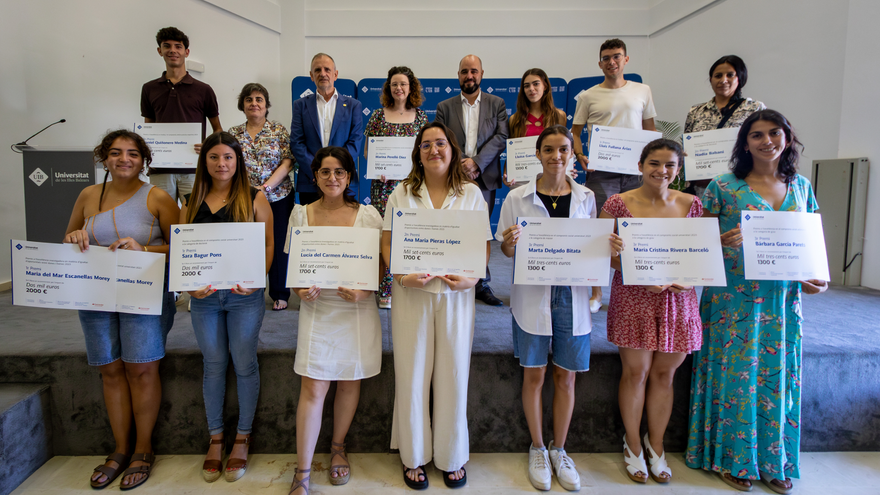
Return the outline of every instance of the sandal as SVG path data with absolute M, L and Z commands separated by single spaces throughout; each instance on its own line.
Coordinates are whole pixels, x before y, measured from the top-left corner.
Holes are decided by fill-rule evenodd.
M 644 444 L 648 454 L 648 462 L 650 466 L 649 474 L 654 481 L 661 484 L 670 482 L 672 478 L 671 470 L 666 462 L 665 451 L 658 457 L 651 445 L 649 439 L 649 435 L 646 431 L 644 438 Z M 666 477 L 660 476 L 666 473 Z
M 227 462 L 225 474 L 226 481 L 231 482 L 237 481 L 239 479 L 245 474 L 247 467 L 247 458 L 242 459 L 240 458 L 234 458 L 230 457 Z M 248 446 L 248 450 L 251 442 L 251 434 L 247 434 L 244 438 L 234 440 L 234 444 L 243 444 Z
M 644 458 L 644 452 L 640 452 L 639 457 L 633 454 L 626 441 L 626 434 L 623 438 L 624 446 L 624 458 L 628 475 L 631 480 L 641 483 L 646 483 L 648 478 L 648 474 L 644 474 L 643 476 L 637 476 L 636 473 L 649 473 Z
M 130 460 L 130 456 L 120 453 L 112 453 L 106 458 L 105 463 L 96 467 L 93 471 L 92 476 L 96 473 L 101 473 L 108 478 L 103 482 L 95 480 L 90 480 L 91 487 L 98 489 L 103 488 L 111 484 L 128 465 Z M 111 461 L 116 462 L 118 466 L 115 468 L 107 467 L 106 463 Z
M 225 455 L 225 447 L 221 449 L 220 460 L 212 459 L 206 459 L 203 464 L 202 471 L 202 476 L 205 481 L 210 483 L 215 481 L 221 477 L 223 470 L 222 460 Z M 209 443 L 209 450 L 211 445 L 224 444 L 225 442 L 224 438 L 216 439 L 212 438 Z
M 449 488 L 454 489 L 461 488 L 467 484 L 467 473 L 463 465 L 460 469 L 463 473 L 462 477 L 458 480 L 450 479 L 449 476 L 455 472 L 450 470 L 449 472 L 443 471 L 443 477 L 445 485 Z
M 130 467 L 123 472 L 123 477 L 133 474 L 142 473 L 146 475 L 138 481 L 131 485 L 120 485 L 120 490 L 130 490 L 146 482 L 150 475 L 155 458 L 154 454 L 150 453 L 135 453 L 131 458 L 131 463 L 140 461 L 148 464 L 135 467 Z
M 786 478 L 785 481 L 789 483 L 789 487 L 780 486 L 773 481 L 780 483 L 782 482 L 775 478 L 770 474 L 763 471 L 759 471 L 759 473 L 761 480 L 768 488 L 777 493 L 784 495 L 790 493 L 793 489 L 793 484 L 790 478 Z
M 330 483 L 337 486 L 345 484 L 349 482 L 351 474 L 351 468 L 350 463 L 345 453 L 345 443 L 341 444 L 331 441 L 331 448 L 330 457 L 331 463 L 334 456 L 340 456 L 347 464 L 331 465 L 329 471 L 330 477 Z M 343 476 L 339 476 L 339 469 L 343 467 L 348 467 L 348 472 Z M 334 472 L 338 475 L 335 477 L 331 476 Z
M 751 481 L 747 479 L 734 477 L 731 473 L 727 472 L 723 472 L 718 474 L 724 482 L 733 488 L 740 491 L 752 491 L 752 486 Z M 744 482 L 749 484 L 746 485 L 740 484 L 739 482 Z
M 407 468 L 404 464 L 403 469 L 403 477 L 406 485 L 410 488 L 416 490 L 423 490 L 428 488 L 429 484 L 426 472 L 423 465 L 413 469 Z M 407 475 L 409 472 L 418 470 L 419 469 L 423 470 L 418 477 L 423 477 L 423 480 L 414 480 L 410 479 Z
M 311 476 L 307 476 L 301 479 L 297 479 L 296 476 L 299 473 L 310 473 L 311 469 L 301 470 L 297 468 L 295 472 L 292 484 L 288 495 L 290 495 L 299 488 L 305 489 L 305 495 L 310 495 L 310 488 L 304 485 L 307 482 L 309 482 Z
M 273 311 L 277 311 L 286 310 L 288 306 L 288 302 L 284 300 L 278 299 L 280 300 L 275 300 L 273 304 Z

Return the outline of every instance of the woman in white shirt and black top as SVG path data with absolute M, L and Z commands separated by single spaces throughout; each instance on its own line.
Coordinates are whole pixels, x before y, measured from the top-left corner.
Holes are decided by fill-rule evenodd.
M 574 407 L 575 374 L 589 370 L 591 320 L 590 305 L 591 286 L 554 286 L 512 285 L 511 300 L 514 352 L 524 370 L 522 395 L 523 405 L 532 440 L 530 449 L 529 478 L 533 485 L 540 490 L 549 490 L 551 485 L 551 464 L 560 484 L 567 490 L 578 490 L 580 486 L 579 476 L 572 460 L 565 452 L 564 447 Z M 566 168 L 573 155 L 573 136 L 564 126 L 552 126 L 541 132 L 536 144 L 536 155 L 541 161 L 544 170 L 537 180 L 510 192 L 502 206 L 496 239 L 502 241 L 501 250 L 507 257 L 513 257 L 522 229 L 516 222 L 518 217 L 595 218 L 597 212 L 594 192 L 578 184 L 566 174 Z M 554 365 L 553 439 L 548 448 L 544 447 L 542 427 L 543 421 L 542 387 L 548 362 L 547 350 L 551 345 Z M 623 246 L 618 236 L 611 234 L 612 254 L 617 255 Z

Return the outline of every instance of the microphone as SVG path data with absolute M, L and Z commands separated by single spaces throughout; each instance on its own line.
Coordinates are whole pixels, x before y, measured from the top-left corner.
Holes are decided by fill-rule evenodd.
M 14 145 L 16 147 L 20 149 L 25 148 L 31 148 L 26 144 L 29 140 L 38 135 L 50 127 L 60 123 L 65 123 L 67 119 L 60 119 L 60 120 L 49 125 L 45 127 L 36 133 L 32 135 L 23 141 Z

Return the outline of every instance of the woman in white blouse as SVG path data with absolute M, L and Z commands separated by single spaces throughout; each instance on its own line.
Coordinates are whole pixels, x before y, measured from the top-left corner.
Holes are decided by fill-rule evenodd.
M 381 325 L 373 292 L 340 287 L 333 291 L 313 287 L 293 289 L 301 299 L 297 345 L 294 370 L 302 379 L 296 422 L 296 434 L 298 465 L 307 469 L 297 468 L 290 493 L 300 495 L 308 494 L 311 464 L 321 425 L 324 400 L 332 380 L 337 382 L 329 475 L 331 485 L 342 485 L 349 481 L 351 468 L 344 450 L 344 441 L 358 405 L 361 379 L 377 375 L 381 366 Z M 319 190 L 320 199 L 306 206 L 296 204 L 290 218 L 285 252 L 290 250 L 290 232 L 297 227 L 337 226 L 381 229 L 382 219 L 375 207 L 359 205 L 349 187 L 352 178 L 357 172 L 349 151 L 339 147 L 324 147 L 316 154 L 311 165 Z
M 450 489 L 465 486 L 467 479 L 464 465 L 469 459 L 469 442 L 466 413 L 468 380 L 475 314 L 473 288 L 478 279 L 452 275 L 393 274 L 392 297 L 395 302 L 391 310 L 395 379 L 395 400 L 391 447 L 399 449 L 404 468 L 404 481 L 410 488 L 423 489 L 429 485 L 424 466 L 433 460 L 435 466 L 444 472 L 443 481 Z M 408 177 L 397 186 L 389 197 L 386 208 L 390 212 L 393 208 L 488 211 L 480 189 L 467 177 L 461 164 L 461 152 L 453 134 L 442 123 L 432 122 L 419 131 L 412 154 L 413 167 Z M 386 213 L 382 238 L 382 256 L 390 267 L 392 215 Z M 486 219 L 487 259 L 492 236 L 487 214 Z M 429 417 L 428 407 L 433 384 L 433 418 Z

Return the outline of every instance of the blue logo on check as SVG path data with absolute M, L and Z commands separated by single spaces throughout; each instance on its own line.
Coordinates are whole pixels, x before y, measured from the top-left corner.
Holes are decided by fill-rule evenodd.
M 300 235 L 301 231 L 297 230 L 293 233 L 295 233 L 295 235 Z
M 749 214 L 748 213 L 745 217 L 746 220 L 750 220 L 750 218 L 751 218 Z
M 180 233 L 180 229 L 179 228 L 175 228 L 174 232 L 175 234 L 179 234 Z
M 16 247 L 18 251 L 19 250 L 23 249 L 23 247 L 20 243 L 15 246 Z
M 403 215 L 402 211 L 397 211 L 397 213 L 396 213 L 398 217 L 401 217 Z
M 522 228 L 523 227 L 527 226 L 527 222 L 526 221 L 522 221 L 521 224 Z
M 692 136 L 687 136 L 686 139 L 688 140 L 692 139 Z
M 629 224 L 625 221 L 622 223 L 623 227 L 627 227 L 628 225 Z
M 371 143 L 374 143 L 376 141 L 373 139 L 371 139 Z

